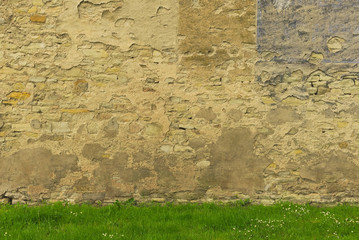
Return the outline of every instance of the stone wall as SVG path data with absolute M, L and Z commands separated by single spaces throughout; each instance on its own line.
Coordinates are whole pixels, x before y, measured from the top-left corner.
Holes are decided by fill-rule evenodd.
M 358 80 L 359 76 L 357 57 L 359 30 L 356 25 L 359 5 L 348 0 L 339 1 L 287 0 L 186 0 L 1 0 L 0 5 L 0 148 L 0 201 L 26 202 L 67 200 L 73 202 L 110 202 L 127 199 L 186 202 L 191 201 L 231 200 L 249 198 L 256 202 L 271 203 L 280 200 L 303 202 L 359 202 L 359 142 L 356 135 L 359 130 Z

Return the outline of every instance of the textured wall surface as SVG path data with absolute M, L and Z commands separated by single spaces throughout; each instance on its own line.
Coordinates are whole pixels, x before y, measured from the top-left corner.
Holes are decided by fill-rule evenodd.
M 359 142 L 356 137 L 359 130 L 358 37 L 357 19 L 359 4 L 348 1 L 242 0 L 48 0 L 17 1 L 1 0 L 0 8 L 0 201 L 25 202 L 68 200 L 74 202 L 111 202 L 133 197 L 142 201 L 192 201 L 231 200 L 247 198 L 264 203 L 286 200 L 301 202 L 359 202 Z

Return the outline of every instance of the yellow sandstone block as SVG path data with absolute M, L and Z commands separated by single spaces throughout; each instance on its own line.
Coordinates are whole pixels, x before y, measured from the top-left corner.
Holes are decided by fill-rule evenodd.
M 4 67 L 0 69 L 0 74 L 15 74 L 20 72 L 16 70 L 11 68 L 5 67 Z M 16 48 L 19 46 L 14 45 L 14 48 Z M 2 47 L 6 47 L 8 46 L 4 46 Z
M 40 135 L 38 133 L 28 132 L 23 133 L 28 137 L 31 137 L 36 138 Z
M 276 102 L 270 97 L 262 97 L 261 99 L 264 104 L 275 104 Z
M 35 6 L 31 7 L 28 11 L 28 13 L 32 14 L 37 12 L 37 8 L 38 7 Z
M 25 89 L 25 85 L 22 83 L 16 83 L 13 85 L 13 89 L 16 90 L 24 90 Z
M 122 68 L 118 66 L 113 66 L 115 67 L 108 68 L 106 69 L 106 73 L 116 73 L 120 72 Z
M 11 93 L 7 95 L 7 98 L 11 99 L 24 100 L 25 100 L 31 96 L 31 94 L 26 92 L 11 92 Z
M 19 9 L 15 9 L 14 12 L 19 15 L 23 15 L 27 14 L 27 12 L 25 8 L 17 8 Z
M 277 164 L 275 164 L 274 162 L 270 164 L 267 168 L 269 170 L 275 170 L 277 168 Z
M 107 58 L 109 55 L 105 50 L 101 49 L 84 49 L 83 52 L 86 57 L 94 58 L 96 59 Z
M 34 6 L 43 6 L 44 4 L 42 0 L 34 0 L 32 1 Z
M 7 105 L 16 105 L 18 102 L 18 100 L 5 100 L 1 102 L 4 104 Z
M 349 123 L 344 121 L 339 121 L 341 122 L 337 122 L 337 127 L 340 128 L 346 128 L 347 127 Z
M 35 15 L 30 16 L 30 21 L 32 22 L 41 23 L 45 23 L 46 21 L 47 16 L 46 18 L 46 16 L 42 15 L 35 14 Z
M 338 144 L 340 148 L 344 149 L 347 148 L 348 148 L 348 143 L 346 142 L 342 142 Z
M 289 154 L 292 155 L 298 155 L 303 154 L 303 151 L 300 149 L 296 149 L 298 150 L 294 150 Z
M 284 104 L 288 106 L 297 106 L 302 105 L 306 103 L 306 100 L 302 100 L 294 97 L 289 97 L 287 98 L 282 101 L 283 103 Z

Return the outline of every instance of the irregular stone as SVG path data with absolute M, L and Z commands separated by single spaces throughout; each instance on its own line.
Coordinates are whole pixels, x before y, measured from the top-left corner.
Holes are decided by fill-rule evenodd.
M 276 103 L 275 99 L 274 101 L 272 97 L 264 96 L 266 97 L 262 97 L 261 99 L 264 104 L 270 104 L 271 105 Z
M 12 124 L 12 130 L 17 132 L 32 131 L 32 129 L 30 125 L 31 124 L 26 124 L 26 123 L 24 124 Z
M 124 74 L 120 74 L 117 76 L 117 80 L 119 83 L 126 84 L 129 82 L 129 78 L 125 75 Z
M 348 142 L 342 142 L 338 144 L 341 149 L 345 149 L 348 148 L 349 145 Z
M 40 143 L 41 142 L 50 141 L 60 142 L 58 141 L 63 141 L 64 139 L 64 135 L 51 135 L 45 134 L 43 135 L 39 138 Z
M 346 79 L 339 81 L 335 81 L 329 84 L 329 88 L 349 88 L 353 86 L 354 86 L 354 81 L 351 79 Z
M 325 86 L 318 86 L 317 91 L 316 95 L 317 94 L 318 95 L 322 95 L 327 93 L 331 91 L 331 89 L 329 87 Z
M 138 115 L 135 113 L 123 113 L 125 114 L 121 114 L 118 118 L 118 121 L 121 122 L 129 122 L 136 121 L 138 119 Z
M 316 87 L 309 87 L 305 90 L 307 90 L 308 94 L 312 95 L 317 94 L 318 90 L 318 88 Z
M 203 169 L 209 167 L 211 163 L 208 161 L 201 161 L 197 163 L 196 166 L 201 169 Z
M 43 0 L 32 0 L 32 4 L 35 6 L 43 6 L 44 5 Z
M 12 92 L 6 96 L 8 97 L 6 98 L 20 100 L 24 100 L 28 99 L 31 95 L 30 93 L 24 92 Z
M 102 49 L 84 49 L 82 50 L 85 56 L 90 58 L 99 59 L 103 59 L 108 58 L 109 54 L 104 50 Z
M 163 127 L 161 124 L 157 123 L 150 123 L 145 126 L 145 135 L 153 137 L 158 137 L 162 135 L 162 131 Z
M 207 108 L 209 109 L 203 108 L 199 110 L 196 115 L 197 118 L 203 118 L 209 121 L 212 121 L 216 119 L 217 118 L 217 114 L 214 113 L 212 109 L 213 108 Z
M 129 132 L 132 133 L 139 133 L 143 128 L 143 126 L 135 122 L 132 122 L 129 126 Z
M 243 115 L 241 110 L 237 109 L 232 109 L 228 112 L 228 116 L 232 119 L 236 121 L 238 121 L 242 118 L 242 114 Z
M 307 81 L 310 82 L 317 82 L 321 81 L 328 82 L 333 80 L 333 77 L 328 75 L 322 71 L 320 70 L 318 70 L 314 72 L 309 75 Z
M 344 128 L 348 127 L 349 123 L 350 122 L 344 121 L 338 121 L 337 123 L 337 127 L 340 128 Z
M 305 99 L 300 99 L 296 97 L 288 97 L 283 100 L 282 101 L 283 104 L 287 106 L 297 106 L 305 104 L 308 101 Z
M 30 16 L 30 20 L 31 22 L 40 23 L 45 23 L 47 18 L 46 16 L 42 15 L 35 14 L 35 15 Z
M 196 150 L 201 148 L 205 146 L 206 145 L 206 141 L 202 138 L 191 138 L 189 141 L 189 146 L 194 149 L 196 149 Z
M 94 123 L 88 123 L 87 126 L 87 130 L 89 134 L 97 134 L 99 130 L 98 124 Z
M 92 80 L 99 81 L 108 81 L 117 82 L 118 78 L 118 76 L 113 74 L 112 75 L 106 74 L 98 74 L 100 75 L 96 75 L 92 77 L 94 79 Z
M 46 78 L 45 77 L 37 76 L 35 77 L 30 77 L 29 80 L 30 82 L 39 83 L 47 81 L 46 80 Z
M 154 50 L 153 53 L 153 61 L 156 63 L 161 63 L 163 61 L 163 57 L 161 52 L 160 51 Z
M 113 138 L 113 137 L 117 136 L 119 129 L 119 125 L 116 118 L 112 118 L 105 126 L 104 128 L 105 136 L 105 137 L 109 138 Z
M 343 44 L 345 41 L 345 39 L 344 39 L 336 36 L 331 38 L 330 38 L 327 43 L 328 50 L 333 53 L 335 53 L 340 52 L 343 48 Z
M 283 82 L 287 82 L 290 83 L 294 82 L 298 82 L 302 81 L 303 77 L 303 72 L 301 70 L 297 70 L 295 71 L 294 71 L 288 75 L 289 74 L 285 74 L 283 77 Z
M 52 126 L 52 131 L 53 133 L 57 133 L 62 134 L 71 132 L 71 130 L 68 122 L 54 122 L 50 125 Z
M 170 153 L 173 152 L 173 146 L 171 145 L 162 145 L 160 148 L 160 150 L 166 153 Z
M 89 86 L 88 82 L 85 80 L 77 80 L 74 84 L 74 89 L 75 93 L 79 94 L 87 91 Z
M 312 52 L 309 58 L 308 62 L 312 64 L 318 65 L 319 64 L 323 61 L 324 57 L 324 55 L 322 53 Z
M 190 147 L 189 146 L 175 145 L 174 147 L 174 151 L 177 152 L 193 152 L 193 149 Z
M 261 82 L 265 83 L 266 82 L 270 81 L 271 77 L 271 74 L 269 72 L 265 71 L 263 71 L 260 75 Z

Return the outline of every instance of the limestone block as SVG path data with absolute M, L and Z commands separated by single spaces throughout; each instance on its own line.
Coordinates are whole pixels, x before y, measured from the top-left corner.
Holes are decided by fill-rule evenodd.
M 39 83 L 47 81 L 46 80 L 46 78 L 44 77 L 38 76 L 34 76 L 36 77 L 30 77 L 29 80 L 30 82 Z
M 30 125 L 30 124 L 25 123 L 23 124 L 12 124 L 12 130 L 18 132 L 31 131 L 33 130 Z
M 52 122 L 51 127 L 52 125 L 52 132 L 55 133 L 62 134 L 71 132 L 71 130 L 68 122 Z

